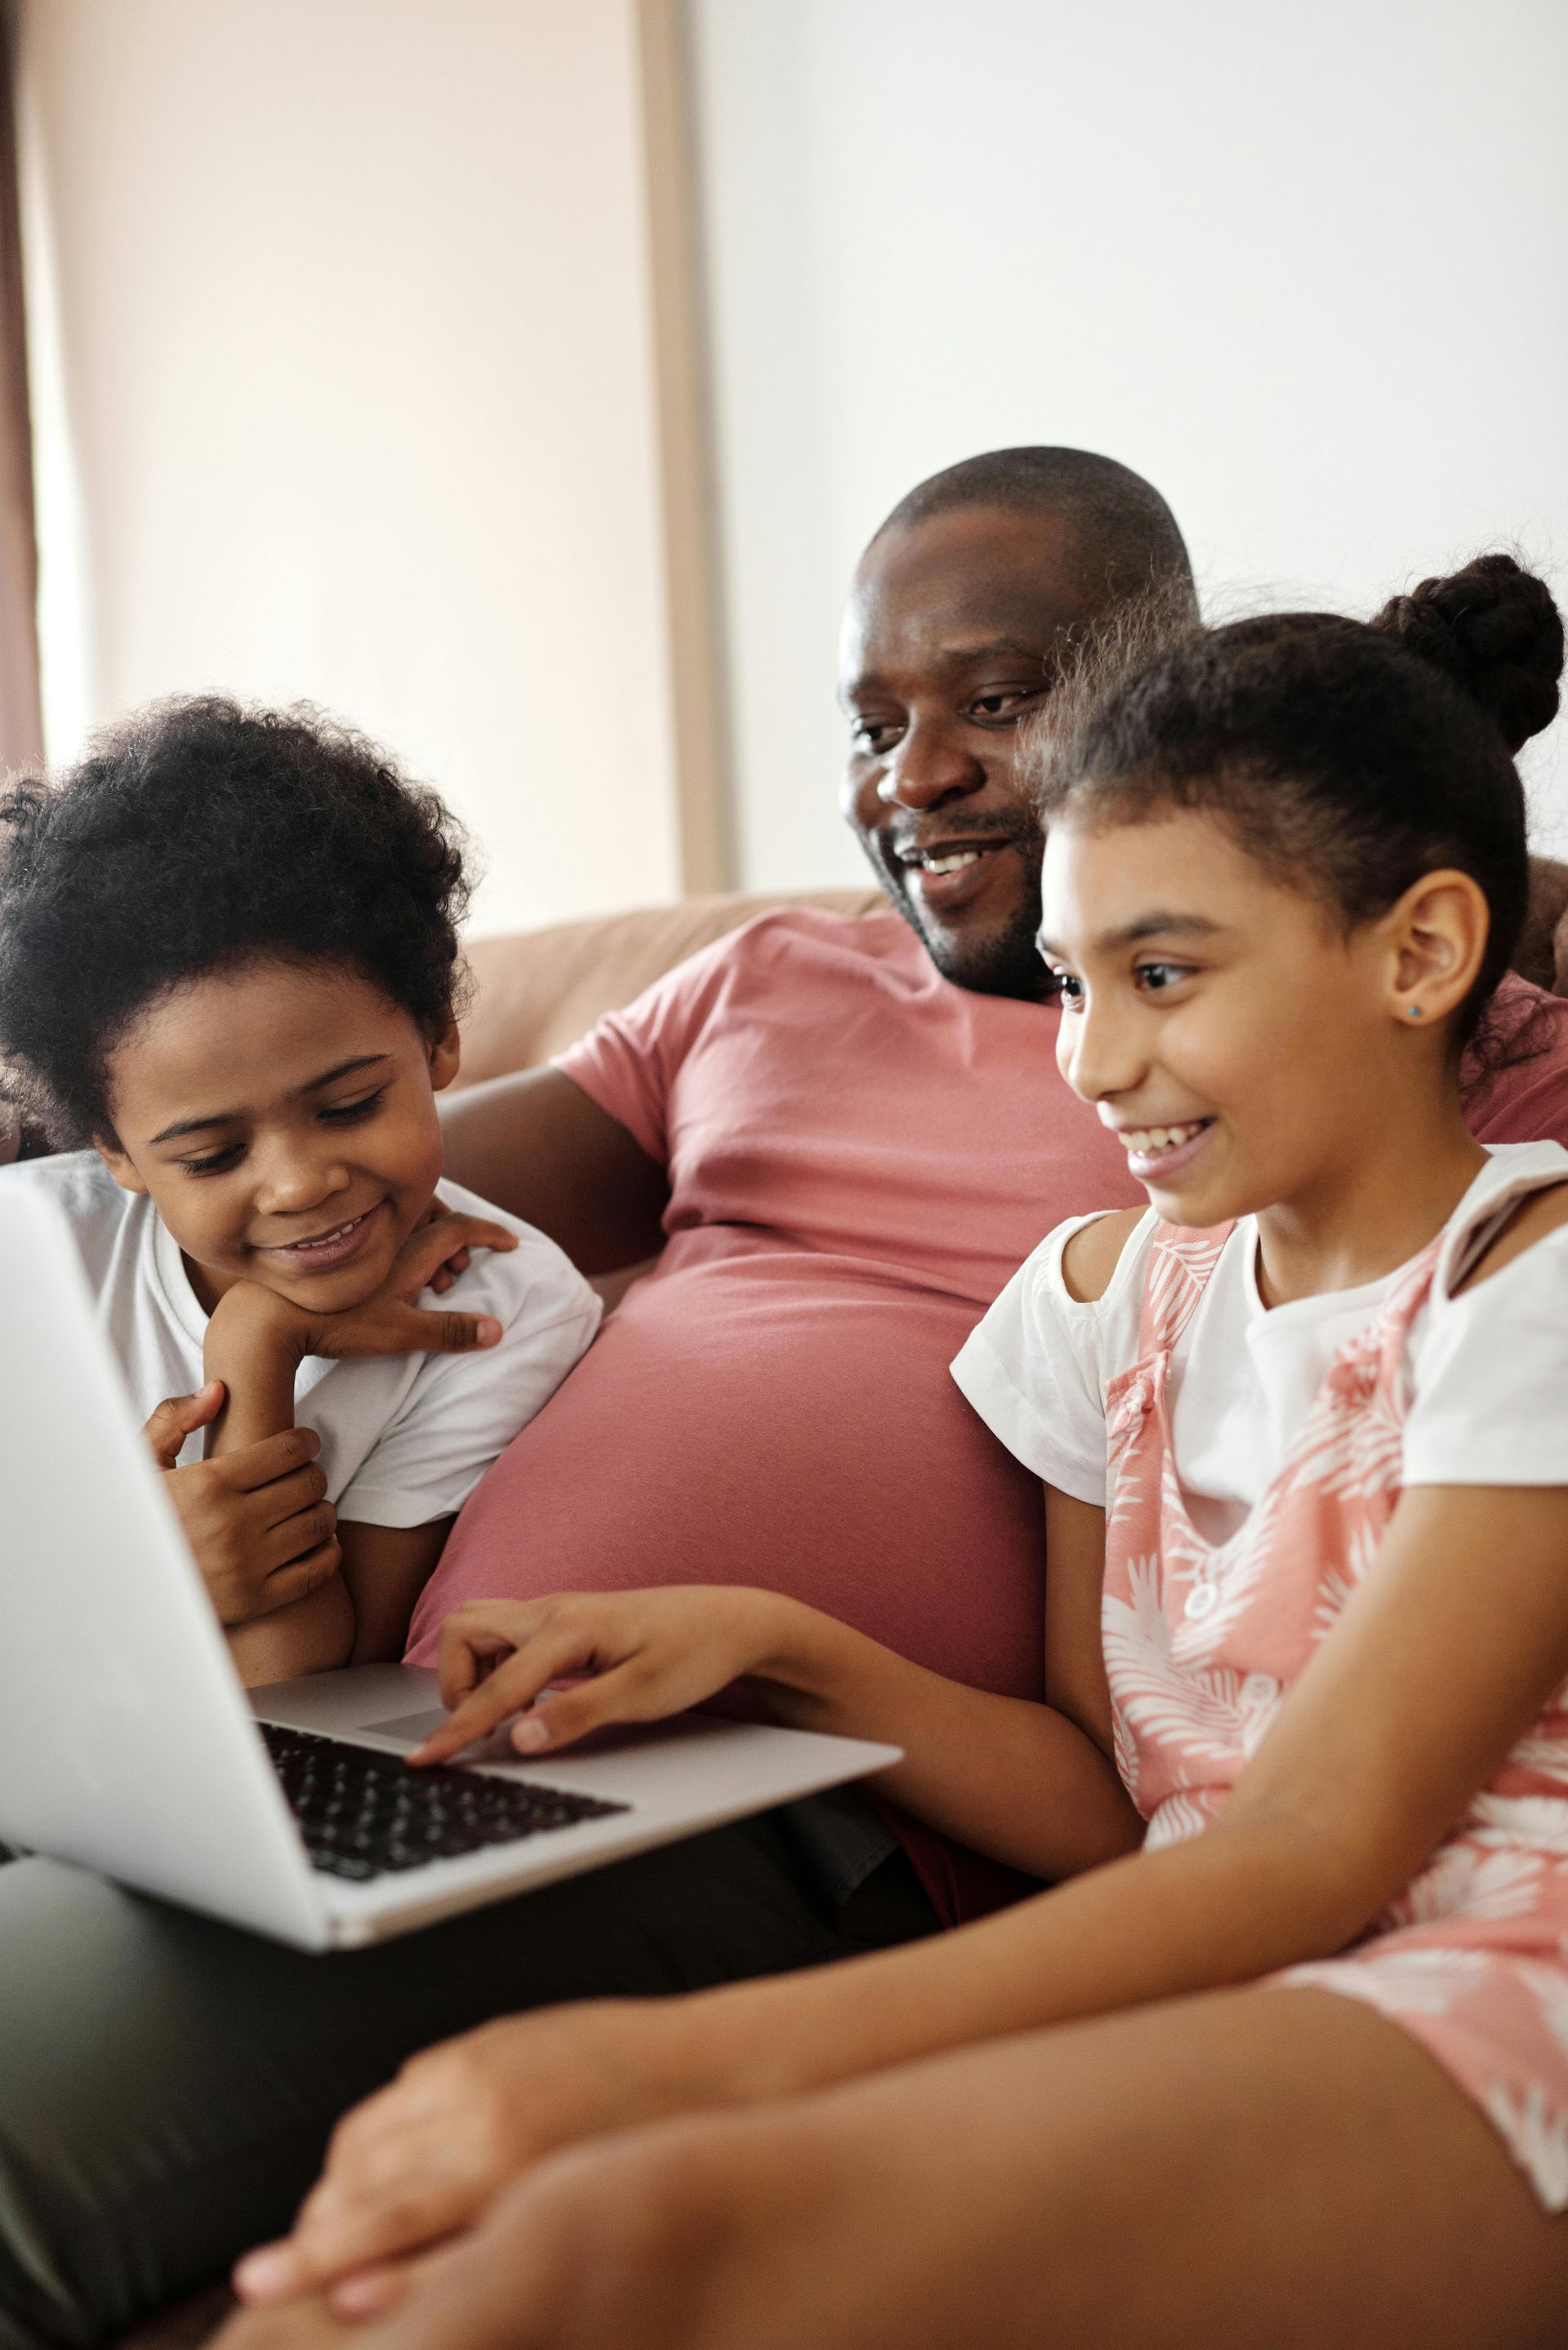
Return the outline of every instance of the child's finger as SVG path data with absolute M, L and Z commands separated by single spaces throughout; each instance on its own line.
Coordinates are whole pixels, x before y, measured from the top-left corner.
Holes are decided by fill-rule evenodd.
M 144 1431 L 161 1469 L 172 1471 L 187 1437 L 211 1422 L 222 1407 L 226 1391 L 222 1381 L 209 1380 L 194 1394 L 166 1399 L 159 1404 L 145 1423 Z
M 411 1311 L 421 1331 L 414 1349 L 444 1354 L 456 1354 L 480 1350 L 498 1345 L 504 1334 L 501 1323 L 493 1317 L 446 1312 Z
M 312 1461 L 259 1487 L 249 1507 L 250 1522 L 269 1534 L 282 1530 L 327 1500 L 327 1480 L 318 1462 Z
M 480 1246 L 501 1253 L 514 1250 L 518 1244 L 518 1234 L 496 1221 L 462 1214 L 457 1220 L 463 1232 L 463 1246 Z
M 406 1274 L 417 1267 L 431 1271 L 472 1247 L 483 1247 L 501 1253 L 516 1248 L 517 1236 L 500 1224 L 488 1220 L 448 1212 L 417 1228 L 402 1248 L 400 1264 Z
M 335 1534 L 306 1554 L 268 1575 L 264 1586 L 265 1606 L 261 1612 L 267 1615 L 312 1595 L 337 1573 L 341 1564 L 341 1550 Z
M 256 1441 L 211 1465 L 220 1472 L 224 1482 L 236 1492 L 253 1492 L 272 1484 L 313 1461 L 320 1450 L 321 1439 L 315 1430 L 303 1425 Z

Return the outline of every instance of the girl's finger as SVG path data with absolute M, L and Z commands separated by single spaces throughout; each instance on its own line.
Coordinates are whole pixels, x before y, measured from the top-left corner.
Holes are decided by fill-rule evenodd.
M 447 2247 L 444 2243 L 420 2256 L 386 2262 L 351 2272 L 328 2288 L 327 2302 L 334 2314 L 350 2321 L 360 2321 L 381 2314 L 403 2300 L 429 2272 L 433 2261 L 442 2256 Z
M 438 1686 L 442 1703 L 450 1712 L 494 1669 L 497 1661 L 524 1646 L 548 1617 L 545 1604 L 503 1601 L 468 1602 L 445 1618 L 441 1627 L 438 1662 Z
M 307 2210 L 290 2237 L 257 2248 L 239 2261 L 232 2273 L 235 2291 L 245 2302 L 265 2305 L 337 2285 L 340 2280 L 407 2262 L 446 2241 L 472 2216 L 472 2198 L 454 2188 L 418 2197 L 388 2197 L 313 2219 Z
M 538 1635 L 490 1674 L 452 1712 L 448 1721 L 410 1752 L 406 1759 L 415 1765 L 444 1761 L 489 1733 L 509 1716 L 527 1707 L 559 1675 L 585 1669 L 593 1662 L 596 1644 L 580 1631 L 564 1627 Z
M 576 1742 L 594 1731 L 618 1723 L 660 1719 L 665 1713 L 682 1711 L 688 1700 L 682 1697 L 662 1705 L 657 1697 L 657 1678 L 628 1663 L 606 1672 L 568 1690 L 544 1695 L 514 1724 L 510 1742 L 520 1754 L 534 1755 Z

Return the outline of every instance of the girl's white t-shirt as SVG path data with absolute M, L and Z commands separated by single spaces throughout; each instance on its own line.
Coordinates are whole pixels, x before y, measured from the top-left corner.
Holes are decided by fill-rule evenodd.
M 1449 1293 L 1521 1192 L 1554 1175 L 1568 1179 L 1568 1149 L 1545 1142 L 1495 1147 L 1449 1221 L 1431 1293 L 1410 1329 L 1407 1356 L 1412 1392 L 1404 1433 L 1404 1484 L 1568 1485 L 1568 1225 L 1550 1232 L 1498 1273 L 1456 1297 Z M 1310 1409 L 1333 1356 L 1373 1319 L 1397 1272 L 1376 1283 L 1266 1307 L 1258 1291 L 1256 1221 L 1239 1222 L 1172 1355 L 1168 1392 L 1174 1457 L 1184 1499 L 1197 1533 L 1215 1546 L 1227 1542 L 1262 1496 Z M 1131 1233 L 1104 1296 L 1087 1304 L 1070 1297 L 1061 1274 L 1065 1241 L 1093 1217 L 1075 1218 L 1055 1228 L 997 1298 L 951 1367 L 955 1381 L 983 1420 L 1020 1461 L 1054 1488 L 1096 1506 L 1107 1503 L 1105 1397 L 1109 1381 L 1136 1363 L 1145 1273 L 1158 1220 L 1152 1209 Z
M 504 1326 L 498 1346 L 465 1356 L 415 1355 L 338 1361 L 309 1357 L 296 1378 L 296 1419 L 318 1432 L 328 1497 L 344 1521 L 406 1528 L 454 1514 L 504 1446 L 541 1408 L 588 1347 L 599 1323 L 601 1302 L 561 1250 L 542 1232 L 444 1180 L 435 1195 L 447 1208 L 496 1221 L 519 1235 L 514 1253 L 479 1251 L 443 1297 L 427 1296 L 424 1305 L 493 1316 Z M 97 1303 L 99 1323 L 121 1367 L 139 1417 L 145 1419 L 162 1399 L 200 1388 L 207 1317 L 193 1292 L 179 1249 L 147 1198 L 121 1191 L 91 1150 L 0 1168 L 0 1190 L 26 1183 L 52 1196 L 69 1222 Z M 203 1436 L 198 1430 L 180 1453 L 182 1465 L 202 1459 Z

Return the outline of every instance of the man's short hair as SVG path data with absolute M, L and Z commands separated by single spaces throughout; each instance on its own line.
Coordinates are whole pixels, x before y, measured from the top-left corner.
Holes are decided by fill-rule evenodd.
M 950 466 L 917 485 L 894 507 L 876 537 L 951 510 L 985 507 L 1022 514 L 1059 515 L 1077 525 L 1084 559 L 1096 589 L 1103 588 L 1117 601 L 1152 588 L 1192 584 L 1191 559 L 1168 503 L 1152 485 L 1124 464 L 1097 453 L 1065 447 L 1024 446 L 981 453 Z

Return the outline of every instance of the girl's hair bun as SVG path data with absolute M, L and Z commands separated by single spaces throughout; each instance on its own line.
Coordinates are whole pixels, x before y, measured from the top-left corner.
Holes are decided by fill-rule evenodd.
M 1561 616 L 1548 587 L 1503 552 L 1481 556 L 1453 575 L 1424 580 L 1411 594 L 1392 598 L 1370 623 L 1448 677 L 1493 718 L 1512 754 L 1551 723 L 1559 707 L 1559 686 L 1564 660 L 1564 631 Z

